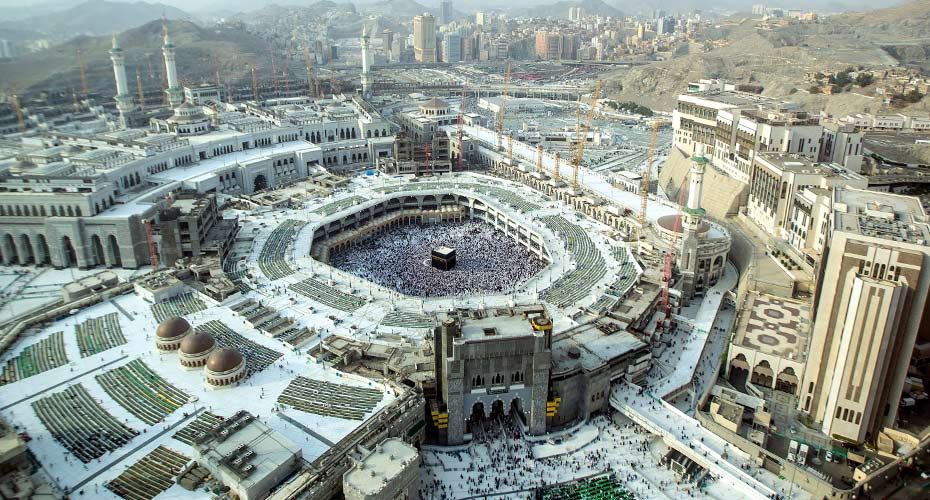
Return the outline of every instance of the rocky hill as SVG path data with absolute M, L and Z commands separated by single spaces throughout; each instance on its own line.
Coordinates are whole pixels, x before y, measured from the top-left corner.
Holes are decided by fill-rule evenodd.
M 605 83 L 609 96 L 624 100 L 633 100 L 658 109 L 670 109 L 689 81 L 701 78 L 721 78 L 737 82 L 763 85 L 766 94 L 781 96 L 791 95 L 792 100 L 810 103 L 811 108 L 837 113 L 877 106 L 875 99 L 854 93 L 845 93 L 835 96 L 811 95 L 800 88 L 807 72 L 837 70 L 860 65 L 873 66 L 907 64 L 926 65 L 930 47 L 930 0 L 920 0 L 903 5 L 866 13 L 853 13 L 831 17 L 819 23 L 771 28 L 753 20 L 733 21 L 718 34 L 730 43 L 720 48 L 706 49 L 702 44 L 694 43 L 680 52 L 680 57 L 614 73 Z M 922 109 L 928 99 L 914 107 Z
M 568 18 L 569 9 L 575 7 L 581 7 L 583 11 L 584 15 L 595 15 L 617 17 L 624 17 L 624 13 L 620 10 L 608 4 L 601 0 L 565 0 L 550 4 L 538 5 L 518 10 L 514 14 L 530 17 Z
M 21 91 L 66 90 L 81 88 L 79 67 L 77 63 L 76 50 L 83 51 L 89 88 L 114 89 L 112 68 L 108 52 L 111 45 L 111 36 L 88 37 L 82 36 L 62 45 L 28 55 L 13 61 L 0 62 L 0 90 L 14 86 Z M 177 67 L 183 83 L 212 80 L 214 59 L 222 77 L 238 78 L 247 76 L 251 63 L 263 72 L 269 64 L 268 57 L 269 47 L 264 41 L 240 29 L 218 27 L 204 28 L 187 21 L 168 21 L 168 28 L 177 47 Z M 127 72 L 132 81 L 137 70 L 143 77 L 145 85 L 160 86 L 163 65 L 161 57 L 162 31 L 161 21 L 152 21 L 142 26 L 126 31 L 118 36 L 125 53 Z M 149 61 L 155 77 L 150 78 Z
M 136 2 L 132 3 L 101 0 L 90 0 L 63 10 L 15 21 L 0 22 L 0 29 L 20 29 L 26 27 L 32 31 L 38 32 L 54 40 L 66 40 L 77 35 L 101 35 L 124 31 L 161 18 L 191 20 L 191 15 L 177 8 L 159 3 Z

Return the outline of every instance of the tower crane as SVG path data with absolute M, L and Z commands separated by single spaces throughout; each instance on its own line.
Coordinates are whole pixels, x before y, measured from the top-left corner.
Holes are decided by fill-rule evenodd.
M 253 94 L 252 96 L 255 101 L 259 100 L 258 86 L 258 82 L 256 73 L 254 65 L 251 65 L 251 70 L 252 90 Z
M 652 121 L 652 134 L 647 163 L 645 171 L 643 173 L 640 190 L 640 211 L 638 219 L 639 229 L 638 239 L 642 239 L 645 237 L 646 219 L 646 214 L 648 203 L 648 192 L 650 183 L 650 179 L 653 166 L 657 141 L 658 123 L 659 125 L 658 117 Z
M 583 129 L 578 138 L 578 142 L 575 148 L 573 160 L 573 171 L 572 190 L 577 189 L 578 174 L 582 160 L 582 157 L 587 135 L 590 128 L 596 106 L 603 83 L 600 79 L 598 81 L 593 92 L 589 110 L 588 111 Z
M 556 152 L 554 156 L 554 165 L 553 178 L 557 183 L 560 179 L 560 170 L 561 156 L 559 152 Z
M 283 76 L 285 88 L 285 97 L 290 97 L 290 89 L 289 70 L 291 63 L 293 55 L 293 36 L 288 41 L 288 43 L 285 61 L 285 65 L 283 71 Z
M 82 49 L 77 49 L 76 53 L 79 65 L 80 76 L 81 80 L 83 97 L 86 99 L 88 96 L 88 86 L 86 72 L 86 67 Z
M 309 48 L 305 45 L 303 49 L 304 56 L 307 73 L 308 83 L 308 97 L 316 97 L 318 94 L 314 92 L 314 81 L 312 72 L 313 70 L 313 61 L 309 52 Z
M 26 132 L 26 125 L 19 98 L 14 87 L 12 94 L 11 100 L 19 126 L 21 132 L 24 133 Z
M 502 135 L 503 131 L 503 123 L 506 111 L 506 99 L 511 76 L 511 64 L 509 61 L 506 70 L 505 77 L 501 93 L 501 97 L 500 108 L 498 114 L 496 126 L 497 136 L 497 143 L 496 141 L 497 150 L 501 150 L 503 147 L 503 139 Z

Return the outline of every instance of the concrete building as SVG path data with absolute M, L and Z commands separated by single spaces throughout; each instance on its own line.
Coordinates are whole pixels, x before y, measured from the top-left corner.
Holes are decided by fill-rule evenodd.
M 799 228 L 791 225 L 796 195 L 806 188 L 820 188 L 829 190 L 836 186 L 864 189 L 868 187 L 867 179 L 838 165 L 815 163 L 802 155 L 781 153 L 760 153 L 755 156 L 750 174 L 747 213 L 748 218 L 769 235 L 786 240 L 790 239 L 790 233 L 806 232 L 806 228 Z
M 742 183 L 748 183 L 751 164 L 757 152 L 779 152 L 796 154 L 814 161 L 820 160 L 820 148 L 823 132 L 819 117 L 810 115 L 796 104 L 777 100 L 747 92 L 711 90 L 680 95 L 677 107 L 673 114 L 674 144 L 687 154 L 705 154 L 711 161 L 712 166 Z
M 449 313 L 441 316 L 441 325 L 435 329 L 434 342 L 436 389 L 436 400 L 431 402 L 435 416 L 443 415 L 432 422 L 439 428 L 439 441 L 448 444 L 460 444 L 470 438 L 473 422 L 491 416 L 511 413 L 524 425 L 529 434 L 538 435 L 546 431 L 547 398 L 551 366 L 552 326 L 544 306 L 538 305 L 505 309 L 465 311 L 461 314 Z
M 219 86 L 207 83 L 203 83 L 195 86 L 184 86 L 183 88 L 185 101 L 197 106 L 208 105 L 225 102 L 225 97 L 223 88 Z
M 425 63 L 438 63 L 436 45 L 436 24 L 435 19 L 430 13 L 425 13 L 420 15 L 415 16 L 413 22 L 414 57 L 416 62 Z
M 457 33 L 450 32 L 443 35 L 442 46 L 442 61 L 447 63 L 463 61 L 462 48 L 462 37 Z
M 930 286 L 930 230 L 925 212 L 918 198 L 856 189 L 835 188 L 832 197 L 831 236 L 821 270 L 822 278 L 814 300 L 816 313 L 806 369 L 802 380 L 799 407 L 829 436 L 856 443 L 874 441 L 885 427 L 894 426 L 915 342 L 925 342 L 930 335 L 926 330 L 925 306 Z
M 265 498 L 272 489 L 301 467 L 302 449 L 244 410 L 238 412 L 210 429 L 194 436 L 192 450 L 194 460 L 209 471 L 241 499 L 252 500 Z
M 238 222 L 236 218 L 224 219 L 222 213 L 217 204 L 215 194 L 199 195 L 192 193 L 184 193 L 170 200 L 170 204 L 159 215 L 154 238 L 161 263 L 172 268 L 178 260 L 214 256 L 221 262 L 225 259 L 238 231 Z
M 440 5 L 440 24 L 443 25 L 449 24 L 453 19 L 454 12 L 453 7 L 453 2 L 450 0 L 441 0 Z
M 420 459 L 418 451 L 412 446 L 397 438 L 387 438 L 371 450 L 360 449 L 362 456 L 355 461 L 355 465 L 343 474 L 343 490 L 346 500 L 393 500 L 397 499 L 414 500 L 419 499 L 419 469 Z
M 799 301 L 750 291 L 743 300 L 737 314 L 735 331 L 727 351 L 726 377 L 738 385 L 742 380 L 758 387 L 778 390 L 791 394 L 796 394 L 804 369 L 811 331 L 811 313 L 809 304 Z

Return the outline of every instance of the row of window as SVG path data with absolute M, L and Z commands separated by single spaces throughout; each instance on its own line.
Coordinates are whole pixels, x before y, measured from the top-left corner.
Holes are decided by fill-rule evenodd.
M 482 375 L 477 375 L 472 378 L 472 387 L 484 387 L 487 383 L 486 378 Z M 525 379 L 525 375 L 519 371 L 510 373 L 510 383 L 522 383 Z M 504 384 L 505 376 L 499 373 L 492 376 L 490 385 L 495 386 Z
M 67 206 L 65 207 L 53 206 L 47 211 L 45 205 L 35 206 L 30 205 L 24 206 L 14 205 L 0 206 L 0 216 L 23 216 L 44 217 L 48 216 L 57 217 L 61 216 L 74 217 L 79 217 L 83 215 L 80 206 Z
M 835 418 L 840 419 L 846 422 L 853 423 L 857 425 L 860 424 L 862 412 L 851 411 L 849 408 L 844 408 L 837 406 L 836 411 Z

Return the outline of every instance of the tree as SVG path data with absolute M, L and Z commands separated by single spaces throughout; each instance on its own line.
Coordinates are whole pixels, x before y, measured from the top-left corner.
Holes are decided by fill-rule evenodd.
M 861 87 L 865 87 L 870 85 L 873 83 L 874 79 L 873 75 L 869 73 L 861 72 L 856 76 L 856 84 Z
M 808 90 L 809 93 L 812 94 L 819 94 L 820 92 L 820 87 L 817 85 L 812 85 Z

